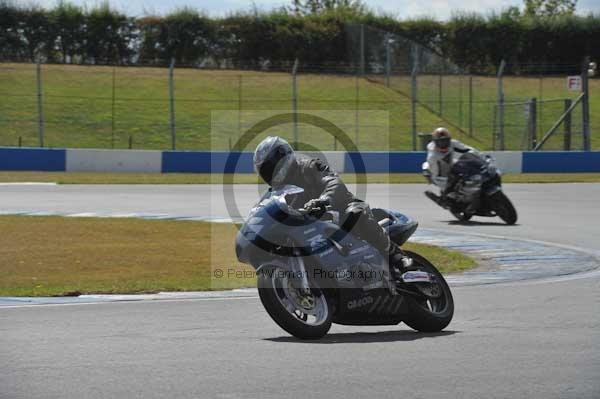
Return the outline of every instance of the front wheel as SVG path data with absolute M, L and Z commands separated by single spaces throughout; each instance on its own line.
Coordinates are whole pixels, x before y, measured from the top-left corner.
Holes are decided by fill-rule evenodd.
M 434 283 L 410 283 L 417 285 L 418 290 L 425 296 L 421 299 L 417 298 L 408 298 L 409 310 L 408 316 L 405 316 L 403 321 L 410 327 L 418 331 L 425 332 L 439 332 L 448 326 L 452 319 L 454 311 L 454 304 L 452 295 L 449 286 L 442 275 L 429 261 L 417 254 L 409 251 L 404 252 L 413 260 L 413 264 L 409 269 L 427 272 L 435 276 L 437 281 Z
M 257 281 L 259 296 L 265 309 L 272 319 L 283 329 L 295 337 L 302 339 L 318 339 L 326 335 L 332 325 L 332 305 L 321 289 L 311 281 L 312 288 L 307 291 L 300 288 L 297 280 L 289 277 L 289 273 L 280 268 L 274 267 L 265 269 L 258 274 Z
M 472 217 L 473 215 L 469 213 L 467 213 L 463 211 L 451 210 L 452 215 L 459 221 L 461 222 L 465 222 L 469 221 Z
M 515 224 L 517 220 L 517 214 L 516 210 L 511 202 L 505 194 L 501 191 L 496 191 L 489 199 L 491 207 L 495 212 L 506 224 L 511 225 Z

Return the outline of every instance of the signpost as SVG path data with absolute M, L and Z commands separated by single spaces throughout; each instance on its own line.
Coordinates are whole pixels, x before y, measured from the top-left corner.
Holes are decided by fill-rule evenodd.
M 582 88 L 582 79 L 580 75 L 577 75 L 573 76 L 568 76 L 567 79 L 567 86 L 568 90 L 577 91 L 581 92 Z

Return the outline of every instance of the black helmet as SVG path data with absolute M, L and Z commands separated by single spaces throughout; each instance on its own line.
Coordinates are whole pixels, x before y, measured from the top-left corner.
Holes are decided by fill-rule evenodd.
M 253 162 L 256 171 L 265 182 L 270 185 L 280 185 L 288 172 L 291 166 L 295 161 L 295 155 L 293 150 L 289 143 L 282 138 L 269 136 L 262 141 L 257 147 L 254 153 Z

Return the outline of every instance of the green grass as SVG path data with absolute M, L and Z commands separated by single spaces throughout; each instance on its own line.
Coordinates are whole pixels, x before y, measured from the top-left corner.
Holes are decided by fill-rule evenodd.
M 17 182 L 52 182 L 60 184 L 211 184 L 220 184 L 224 182 L 224 176 L 219 174 L 183 174 L 175 173 L 169 174 L 147 173 L 104 173 L 82 172 L 12 172 L 0 171 L 0 182 L 4 183 Z M 533 174 L 507 174 L 503 176 L 503 183 L 600 183 L 600 173 L 575 173 L 553 174 Z M 376 184 L 381 183 L 404 184 L 411 183 L 425 183 L 425 180 L 421 174 L 411 173 L 398 173 L 394 174 L 369 174 L 365 177 L 367 182 Z M 262 183 L 257 176 L 250 174 L 236 174 L 233 178 L 233 183 L 240 184 L 257 184 Z M 343 180 L 347 183 L 353 183 L 357 181 L 357 176 L 353 174 L 342 174 Z
M 168 70 L 163 68 L 42 65 L 46 147 L 128 148 L 130 136 L 134 148 L 167 149 L 171 148 L 171 135 L 169 125 Z M 244 71 L 214 71 L 191 69 L 175 69 L 175 109 L 177 148 L 224 150 L 236 142 L 241 132 L 266 116 L 291 110 L 291 76 L 286 73 Z M 297 79 L 299 111 L 312 111 L 339 125 L 352 141 L 358 135 L 357 147 L 362 150 L 407 150 L 412 148 L 409 78 L 393 76 L 390 88 L 386 88 L 378 77 L 363 79 L 341 75 L 300 74 Z M 16 146 L 20 137 L 23 146 L 38 146 L 35 70 L 32 64 L 0 64 L 0 145 Z M 443 110 L 438 110 L 439 77 L 423 75 L 419 79 L 418 131 L 429 132 L 435 127 L 450 123 L 468 132 L 467 78 L 447 77 L 443 80 Z M 472 138 L 455 128 L 457 138 L 483 149 L 492 148 L 491 124 L 496 91 L 495 78 L 475 77 L 473 85 L 474 97 Z M 544 99 L 574 97 L 576 93 L 565 90 L 565 77 L 547 78 L 541 82 L 536 78 L 505 77 L 506 101 L 536 97 Z M 299 130 L 301 148 L 316 147 L 321 150 L 341 149 L 341 145 L 319 128 L 301 124 Z M 521 148 L 524 123 L 522 106 L 507 106 L 507 149 Z M 563 104 L 551 103 L 540 109 L 539 137 L 559 117 Z M 599 131 L 600 125 L 593 117 L 600 114 L 600 96 L 591 95 L 592 132 Z M 277 134 L 289 138 L 293 137 L 291 123 L 271 128 L 263 134 Z M 547 148 L 560 148 L 562 138 L 558 136 L 549 143 Z M 591 80 L 592 93 L 600 88 L 600 80 Z M 246 147 L 254 148 L 258 138 Z M 577 117 L 572 126 L 578 130 Z M 581 141 L 574 138 L 574 147 Z M 599 140 L 594 136 L 594 146 Z
M 95 293 L 120 293 L 125 294 L 167 291 L 186 291 L 226 289 L 255 286 L 255 278 L 250 267 L 237 262 L 234 251 L 234 237 L 237 231 L 235 225 L 200 222 L 154 221 L 147 220 L 10 216 L 0 216 L 0 296 L 31 296 L 72 295 Z M 465 270 L 477 266 L 474 260 L 460 253 L 428 245 L 408 244 L 404 247 L 423 255 L 445 273 Z M 214 278 L 216 269 L 224 270 L 224 277 Z
M 508 76 L 503 79 L 505 102 L 505 150 L 519 150 L 527 148 L 527 116 L 528 110 L 523 102 L 535 97 L 537 101 L 537 119 L 536 134 L 538 141 L 551 128 L 564 111 L 564 99 L 568 98 L 573 100 L 581 93 L 567 90 L 566 85 L 566 76 L 534 77 L 520 77 Z M 418 82 L 418 97 L 421 104 L 442 117 L 451 126 L 469 134 L 469 76 L 443 76 L 442 81 L 442 104 L 439 103 L 440 93 L 440 78 L 436 75 L 420 75 Z M 497 96 L 497 81 L 496 77 L 472 76 L 473 103 L 472 110 L 472 136 L 465 140 L 484 149 L 491 149 L 493 142 L 492 136 L 495 104 Z M 600 79 L 590 80 L 590 105 L 592 140 L 592 146 L 596 148 L 600 143 L 600 134 L 593 134 L 600 130 L 600 96 L 593 96 L 600 87 Z M 582 133 L 581 107 L 577 105 L 572 115 L 572 149 L 582 149 Z M 562 125 L 544 146 L 545 150 L 563 150 L 564 144 Z M 408 78 L 392 78 L 391 88 L 406 95 L 410 92 Z M 430 121 L 425 120 L 425 125 Z

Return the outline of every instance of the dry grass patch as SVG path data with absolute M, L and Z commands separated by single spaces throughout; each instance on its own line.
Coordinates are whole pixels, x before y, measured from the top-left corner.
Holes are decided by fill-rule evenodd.
M 211 281 L 211 254 L 219 253 L 219 263 L 235 268 L 246 268 L 236 261 L 233 248 L 234 226 L 225 224 L 213 225 L 201 222 L 155 221 L 132 219 L 113 219 L 0 216 L 0 295 L 63 295 L 77 293 L 129 293 L 233 288 L 252 285 L 254 281 L 246 279 L 219 280 Z M 219 250 L 213 252 L 211 245 L 219 245 Z
M 234 251 L 234 238 L 237 231 L 235 225 L 200 222 L 159 221 L 132 219 L 72 218 L 50 217 L 0 216 L 0 296 L 28 296 L 73 295 L 84 293 L 143 293 L 163 291 L 187 291 L 225 289 L 254 286 L 255 282 L 252 272 L 242 276 L 227 276 L 229 270 L 253 272 L 251 268 L 237 262 Z M 428 258 L 445 272 L 461 270 L 475 266 L 474 260 L 459 253 L 429 246 L 410 244 L 406 248 L 416 251 Z M 212 278 L 213 267 L 227 270 L 223 278 Z

